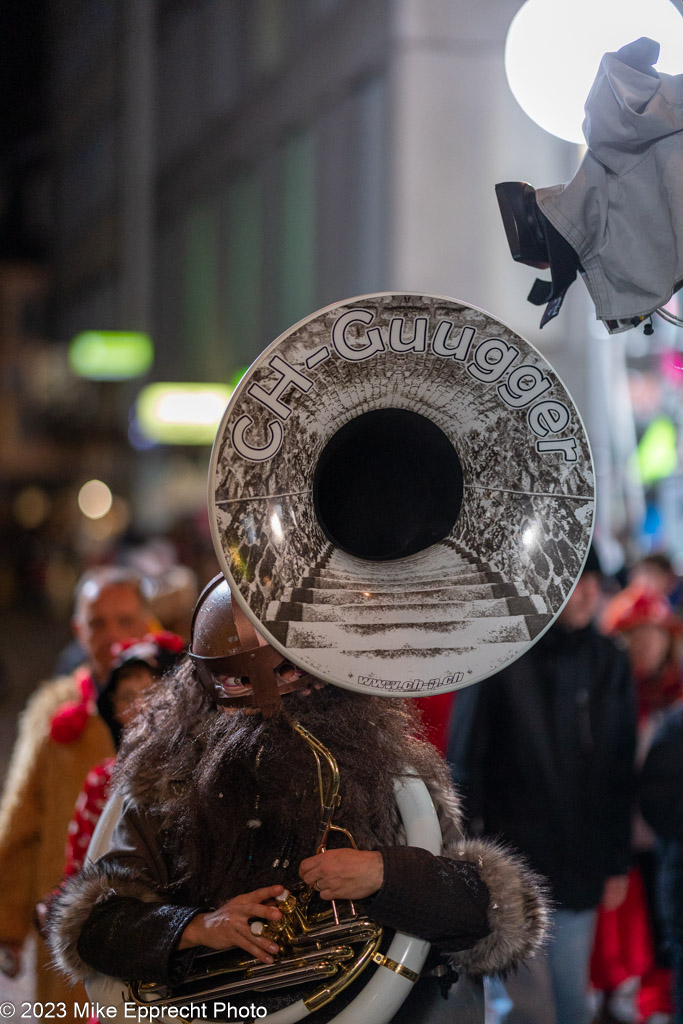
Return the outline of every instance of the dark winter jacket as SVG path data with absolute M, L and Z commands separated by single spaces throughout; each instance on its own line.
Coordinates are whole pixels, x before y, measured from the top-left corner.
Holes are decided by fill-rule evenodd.
M 533 867 L 549 879 L 553 899 L 562 907 L 577 910 L 598 906 L 606 878 L 627 872 L 630 859 L 630 823 L 634 786 L 633 770 L 636 727 L 635 697 L 627 656 L 592 627 L 569 632 L 557 624 L 526 654 L 492 678 L 457 694 L 448 753 L 456 783 L 464 795 L 470 826 L 512 845 L 526 856 Z
M 391 930 L 407 931 L 432 940 L 463 976 L 447 1001 L 441 998 L 438 978 L 425 972 L 394 1022 L 418 1019 L 435 1023 L 444 1020 L 475 1024 L 483 1022 L 480 975 L 507 969 L 536 950 L 545 932 L 545 904 L 536 879 L 519 860 L 490 843 L 464 839 L 460 831 L 458 809 L 452 793 L 432 793 L 439 808 L 445 852 L 440 858 L 418 849 L 399 845 L 383 849 L 385 881 L 379 892 L 365 903 L 368 914 Z M 173 956 L 175 947 L 188 920 L 204 907 L 182 905 L 167 895 L 175 874 L 149 806 L 129 795 L 108 855 L 68 884 L 52 915 L 53 949 L 60 966 L 75 977 L 90 979 L 97 971 L 129 978 L 168 979 L 187 965 Z M 363 977 L 330 1007 L 331 1016 L 364 985 Z M 258 1003 L 275 1008 L 268 994 L 259 994 Z M 306 994 L 293 989 L 288 1001 Z M 327 1020 L 326 1008 L 315 1019 Z M 245 1002 L 254 1002 L 253 991 Z
M 640 788 L 641 808 L 644 818 L 661 839 L 676 841 L 683 845 L 683 705 L 677 705 L 668 712 L 654 737 L 643 767 Z
M 658 835 L 658 900 L 674 973 L 674 1003 L 676 1010 L 674 1024 L 683 1022 L 683 705 L 678 704 L 667 713 L 654 738 L 643 767 L 640 788 L 641 807 L 644 818 Z
M 683 705 L 678 705 L 667 713 L 654 738 L 643 767 L 640 788 L 641 809 L 645 819 L 655 832 L 659 840 L 661 902 L 671 939 L 683 945 Z

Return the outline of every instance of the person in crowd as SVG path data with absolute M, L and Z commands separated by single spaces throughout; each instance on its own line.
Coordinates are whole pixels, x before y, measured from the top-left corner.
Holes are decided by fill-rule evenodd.
M 674 568 L 672 560 L 662 552 L 654 552 L 640 558 L 630 569 L 628 573 L 628 582 L 629 586 L 655 591 L 668 600 L 674 611 L 680 614 L 683 597 L 681 582 Z
M 674 1024 L 683 1024 L 683 704 L 679 703 L 667 712 L 654 737 L 643 767 L 640 788 L 640 797 L 643 816 L 658 837 L 659 883 L 659 901 L 673 970 Z
M 609 991 L 623 978 L 630 978 L 625 987 L 636 992 L 636 1012 L 644 1020 L 667 1020 L 671 1009 L 671 980 L 663 927 L 657 901 L 657 863 L 654 835 L 635 805 L 633 820 L 633 844 L 635 861 L 625 902 L 612 916 L 603 915 L 599 922 L 593 973 L 596 986 Z M 681 653 L 683 641 L 683 621 L 675 614 L 661 589 L 654 588 L 650 577 L 638 577 L 606 605 L 602 618 L 603 630 L 624 643 L 629 656 L 637 687 L 638 714 L 637 769 L 642 767 L 653 737 L 667 709 L 681 699 L 683 688 Z
M 111 672 L 97 699 L 98 711 L 110 730 L 115 746 L 119 748 L 123 730 L 131 724 L 140 710 L 144 699 L 149 696 L 155 683 L 178 662 L 185 648 L 184 640 L 172 632 L 161 632 L 113 645 Z M 63 872 L 64 879 L 77 874 L 83 866 L 91 839 L 109 796 L 116 757 L 111 756 L 91 768 L 86 777 L 67 830 L 65 862 Z M 43 903 L 38 906 L 37 915 L 42 936 L 46 937 L 49 909 L 61 888 L 61 884 L 51 893 L 47 894 Z M 100 1024 L 98 1016 L 92 1013 L 88 1024 Z
M 657 724 L 657 719 L 666 708 L 680 699 L 683 694 L 683 674 L 681 670 L 681 658 L 683 650 L 683 621 L 674 613 L 668 600 L 654 588 L 640 583 L 630 584 L 606 605 L 602 618 L 602 628 L 608 635 L 619 636 L 626 645 L 637 685 L 638 713 L 641 741 L 646 745 Z
M 448 757 L 456 784 L 463 790 L 470 827 L 486 836 L 499 836 L 528 857 L 532 867 L 548 879 L 554 907 L 551 920 L 551 938 L 545 954 L 505 981 L 512 1006 L 505 1019 L 508 1024 L 587 1024 L 592 1018 L 588 998 L 589 964 L 598 905 L 613 907 L 623 900 L 630 861 L 630 825 L 633 794 L 636 721 L 634 688 L 626 654 L 598 632 L 592 623 L 601 600 L 601 571 L 596 553 L 591 548 L 584 570 L 557 621 L 528 652 L 491 678 L 458 693 L 453 716 Z
M 157 632 L 113 646 L 111 671 L 108 680 L 98 694 L 97 707 L 102 718 L 110 730 L 115 747 L 119 748 L 123 731 L 134 720 L 146 695 L 150 693 L 155 682 L 176 665 L 185 649 L 185 643 L 181 637 L 171 632 Z M 102 811 L 108 799 L 116 757 L 110 756 L 90 769 L 76 803 L 73 815 L 67 830 L 66 857 L 63 873 L 66 878 L 77 874 L 83 865 L 89 844 Z
M 237 945 L 258 966 L 273 963 L 281 949 L 272 933 L 249 927 L 253 918 L 277 928 L 283 916 L 272 899 L 292 891 L 317 912 L 336 900 L 357 900 L 388 932 L 404 931 L 435 943 L 428 963 L 393 1020 L 484 1024 L 480 988 L 469 977 L 509 969 L 534 953 L 544 938 L 546 907 L 538 879 L 515 856 L 481 840 L 464 839 L 456 800 L 445 764 L 432 745 L 419 738 L 419 718 L 410 700 L 358 694 L 322 682 L 294 667 L 262 640 L 233 603 L 227 582 L 219 576 L 204 590 L 196 610 L 190 653 L 165 686 L 157 689 L 123 742 L 114 777 L 124 805 L 107 853 L 68 882 L 52 909 L 50 924 L 55 959 L 74 979 L 92 978 L 96 973 L 172 984 L 184 980 L 200 947 L 221 950 Z M 444 842 L 440 856 L 402 843 L 393 782 L 415 772 L 426 782 L 438 809 Z M 334 830 L 321 840 L 317 758 L 299 730 L 302 726 L 330 751 L 340 766 L 341 796 L 332 824 L 349 830 L 359 847 L 353 848 Z M 246 992 L 228 997 L 233 1015 L 254 1001 L 272 1011 L 310 992 L 310 987 L 299 985 L 274 992 Z M 338 1013 L 365 983 L 362 976 L 314 1016 L 320 1024 Z
M 129 555 L 129 561 L 122 562 L 122 566 L 140 575 L 145 581 L 146 599 L 156 620 L 163 624 L 164 629 L 174 632 L 188 641 L 192 612 L 199 593 L 197 577 L 193 570 L 183 564 L 171 563 L 161 570 L 152 558 L 136 557 Z M 68 675 L 86 660 L 86 654 L 75 636 L 59 654 L 52 675 Z
M 0 967 L 7 976 L 13 977 L 21 970 L 21 953 L 25 940 L 35 932 L 34 910 L 39 900 L 61 880 L 66 832 L 80 788 L 89 769 L 114 751 L 109 729 L 96 710 L 97 691 L 108 678 L 112 643 L 153 630 L 156 624 L 145 597 L 141 577 L 127 570 L 103 568 L 86 573 L 76 589 L 73 629 L 87 655 L 87 663 L 68 676 L 43 684 L 29 701 L 23 713 L 0 805 L 0 877 L 3 883 L 0 904 Z M 74 1000 L 74 992 L 50 965 L 50 956 L 41 937 L 37 936 L 36 969 L 36 999 L 42 1003 Z

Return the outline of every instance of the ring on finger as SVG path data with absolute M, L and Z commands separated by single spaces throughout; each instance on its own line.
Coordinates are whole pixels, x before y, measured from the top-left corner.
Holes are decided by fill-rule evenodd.
M 321 892 L 321 889 L 319 884 L 320 880 L 319 879 L 314 882 L 314 888 L 319 892 Z

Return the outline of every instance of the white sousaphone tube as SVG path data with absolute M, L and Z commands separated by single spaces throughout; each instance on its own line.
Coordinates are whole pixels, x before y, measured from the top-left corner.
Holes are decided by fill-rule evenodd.
M 390 967 L 379 965 L 361 992 L 333 1019 L 335 1024 L 388 1024 L 411 990 L 413 982 Z M 423 848 L 434 854 L 440 854 L 442 847 L 442 835 L 435 809 L 426 786 L 419 777 L 409 776 L 395 782 L 395 795 L 407 845 Z M 95 1003 L 116 1009 L 116 1016 L 106 1018 L 122 1022 L 131 1019 L 126 1013 L 126 1005 L 134 1006 L 126 981 L 98 974 L 85 984 L 89 997 Z M 419 974 L 427 957 L 430 945 L 426 940 L 397 931 L 383 959 Z M 108 801 L 96 828 L 88 850 L 87 861 L 93 861 L 106 854 L 122 807 L 122 798 L 115 795 Z M 269 1024 L 291 1024 L 310 1016 L 309 1010 L 301 999 L 268 1016 Z M 153 1019 L 167 1024 L 179 1018 L 161 1013 Z

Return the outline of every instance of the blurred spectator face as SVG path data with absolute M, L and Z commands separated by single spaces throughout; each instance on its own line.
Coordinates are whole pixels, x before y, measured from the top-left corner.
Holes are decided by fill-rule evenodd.
M 557 619 L 565 628 L 571 630 L 584 628 L 592 622 L 596 615 L 601 599 L 601 585 L 600 576 L 592 571 L 581 576 L 564 608 Z
M 642 623 L 627 631 L 624 635 L 629 647 L 629 652 L 634 673 L 637 677 L 644 678 L 654 675 L 660 671 L 668 657 L 671 641 L 668 631 L 653 623 Z
M 675 588 L 677 581 L 676 575 L 665 559 L 647 558 L 642 560 L 634 566 L 629 575 L 629 582 L 654 591 L 666 598 Z
M 152 625 L 150 611 L 145 606 L 136 588 L 126 582 L 106 586 L 83 595 L 74 623 L 74 633 L 88 655 L 89 664 L 97 678 L 106 679 L 111 662 L 111 649 L 113 644 L 122 643 L 129 638 L 144 635 Z
M 150 688 L 157 678 L 149 667 L 141 663 L 137 663 L 130 666 L 119 679 L 112 697 L 112 705 L 117 721 L 125 728 L 136 715 L 146 691 Z

